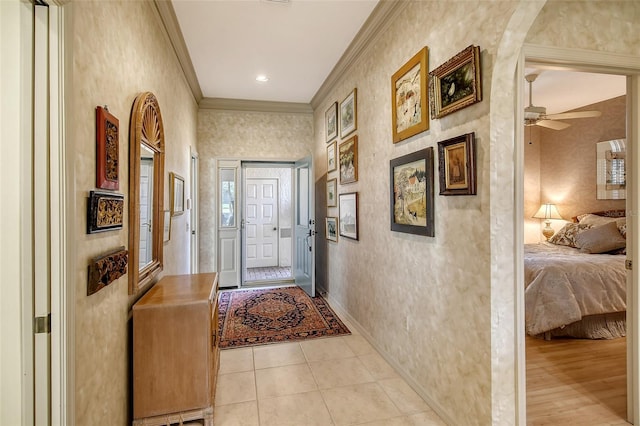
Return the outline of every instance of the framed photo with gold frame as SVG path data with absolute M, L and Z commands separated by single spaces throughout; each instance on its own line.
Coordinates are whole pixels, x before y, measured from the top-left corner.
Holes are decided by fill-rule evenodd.
M 427 94 L 428 47 L 425 46 L 396 72 L 391 78 L 392 106 L 392 127 L 393 143 L 396 143 L 429 129 Z
M 341 185 L 358 181 L 358 139 L 357 135 L 355 135 L 340 144 L 338 149 L 339 153 L 339 171 L 340 183 Z
M 334 178 L 327 181 L 327 188 L 326 193 L 327 203 L 327 207 L 336 207 L 337 205 L 337 180 Z
M 439 163 L 439 175 L 440 195 L 476 195 L 476 175 L 475 136 L 473 132 L 442 141 L 438 143 Z
M 440 118 L 476 103 L 482 100 L 480 59 L 480 47 L 471 45 L 437 68 L 430 73 L 431 113 L 431 118 Z
M 337 111 L 338 105 L 335 101 L 325 112 L 325 133 L 327 143 L 331 141 L 338 136 L 338 126 Z
M 170 172 L 170 195 L 171 217 L 175 216 L 180 215 L 184 213 L 184 203 L 185 205 L 184 188 L 185 182 L 183 177 L 172 172 Z
M 326 217 L 326 239 L 330 241 L 337 242 L 338 240 L 338 218 L 336 217 Z
M 337 168 L 337 143 L 338 142 L 334 141 L 328 145 L 327 148 L 327 172 L 331 172 L 336 170 Z
M 343 138 L 357 129 L 357 90 L 355 87 L 352 92 L 340 103 L 340 137 Z
M 97 106 L 96 111 L 96 186 L 101 189 L 119 190 L 119 120 L 114 116 L 105 107 Z

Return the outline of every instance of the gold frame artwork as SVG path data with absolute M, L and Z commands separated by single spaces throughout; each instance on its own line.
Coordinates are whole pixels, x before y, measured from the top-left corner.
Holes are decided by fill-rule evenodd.
M 428 47 L 425 46 L 396 72 L 391 78 L 392 106 L 392 127 L 393 143 L 397 143 L 410 137 L 429 129 L 427 94 L 428 64 Z

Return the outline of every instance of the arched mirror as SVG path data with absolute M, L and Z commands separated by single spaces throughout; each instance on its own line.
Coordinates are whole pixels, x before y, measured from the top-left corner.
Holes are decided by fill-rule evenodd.
M 132 110 L 130 130 L 129 175 L 129 294 L 135 294 L 151 281 L 163 268 L 163 231 L 164 165 L 164 134 L 161 114 L 156 97 L 150 91 L 141 94 L 135 99 Z

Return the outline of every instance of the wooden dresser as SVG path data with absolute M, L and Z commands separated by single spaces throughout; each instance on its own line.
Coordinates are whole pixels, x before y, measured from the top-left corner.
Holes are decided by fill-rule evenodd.
M 219 363 L 218 308 L 217 304 L 218 278 L 216 273 L 165 276 L 148 291 L 133 307 L 133 425 L 165 425 L 203 419 L 206 426 L 213 426 L 213 409 L 217 374 Z

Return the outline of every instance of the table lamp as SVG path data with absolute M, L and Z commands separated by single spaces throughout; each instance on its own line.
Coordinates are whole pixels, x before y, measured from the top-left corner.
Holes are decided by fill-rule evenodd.
M 555 204 L 542 204 L 540 208 L 533 216 L 532 218 L 545 219 L 545 228 L 543 228 L 542 233 L 546 238 L 548 240 L 554 235 L 555 231 L 551 228 L 550 223 L 551 223 L 550 219 L 563 219 L 560 215 L 557 209 Z

